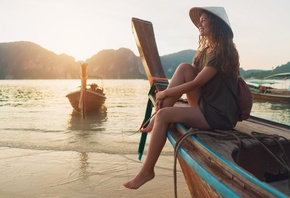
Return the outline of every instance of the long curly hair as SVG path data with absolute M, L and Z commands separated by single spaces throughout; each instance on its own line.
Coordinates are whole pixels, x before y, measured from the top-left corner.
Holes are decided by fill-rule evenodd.
M 239 59 L 239 55 L 235 45 L 233 41 L 232 33 L 224 22 L 220 19 L 211 13 L 206 11 L 203 11 L 208 17 L 210 21 L 210 35 L 207 37 L 199 35 L 199 45 L 197 54 L 194 58 L 194 64 L 198 64 L 202 53 L 208 48 L 214 49 L 214 56 L 221 64 L 221 70 L 224 74 L 228 75 L 237 76 L 239 75 L 239 68 L 240 64 Z

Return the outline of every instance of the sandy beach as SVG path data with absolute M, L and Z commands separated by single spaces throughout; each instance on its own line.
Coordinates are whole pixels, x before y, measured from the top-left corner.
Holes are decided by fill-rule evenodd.
M 1 148 L 0 153 L 0 173 L 1 177 L 0 186 L 0 197 L 5 198 L 30 197 L 28 198 L 55 197 L 59 198 L 66 197 L 124 197 L 128 198 L 145 197 L 154 197 L 163 198 L 174 197 L 173 176 L 173 156 L 161 156 L 156 167 L 156 178 L 137 190 L 129 190 L 123 187 L 121 184 L 130 179 L 137 173 L 143 162 L 139 162 L 136 155 L 105 154 L 101 153 L 81 153 L 69 151 L 60 151 L 36 150 L 9 148 Z M 190 197 L 187 187 L 180 168 L 178 174 L 178 197 Z

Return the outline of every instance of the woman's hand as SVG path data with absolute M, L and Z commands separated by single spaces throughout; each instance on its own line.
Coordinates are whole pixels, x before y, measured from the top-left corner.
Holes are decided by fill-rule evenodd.
M 163 101 L 166 97 L 165 92 L 166 90 L 158 92 L 156 94 L 156 105 L 155 110 L 157 111 L 162 108 L 162 105 Z

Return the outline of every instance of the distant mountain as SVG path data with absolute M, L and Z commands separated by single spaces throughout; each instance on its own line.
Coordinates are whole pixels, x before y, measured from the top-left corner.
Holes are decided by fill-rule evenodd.
M 274 69 L 272 70 L 251 70 L 243 71 L 245 70 L 240 70 L 242 76 L 246 78 L 251 78 L 262 79 L 268 76 L 275 74 L 290 72 L 290 62 L 287 63 L 280 66 L 278 66 Z
M 94 75 L 101 76 L 104 78 L 115 79 L 131 79 L 146 78 L 146 76 L 140 57 L 138 57 L 130 50 L 125 48 L 121 48 L 117 50 L 103 50 L 98 53 L 85 61 L 90 65 L 89 72 L 93 77 Z M 185 51 L 178 52 L 173 54 L 162 56 L 160 58 L 167 77 L 171 78 L 178 65 L 183 62 L 187 62 L 191 63 L 194 55 L 197 52 L 193 50 L 183 50 Z
M 65 54 L 58 55 L 32 42 L 18 41 L 20 42 L 0 43 L 0 79 L 64 79 L 79 78 L 80 63 L 76 62 L 74 58 Z M 137 56 L 130 50 L 125 48 L 121 48 L 117 50 L 108 49 L 100 51 L 85 61 L 89 64 L 88 71 L 90 78 L 101 77 L 105 79 L 147 79 L 139 56 Z M 160 57 L 165 73 L 168 78 L 171 78 L 178 65 L 183 62 L 191 63 L 196 51 L 194 50 L 185 50 L 179 52 L 163 56 Z M 243 77 L 250 77 L 261 78 L 272 74 L 273 73 L 290 72 L 290 61 L 287 64 L 279 66 L 272 71 L 250 70 L 245 71 L 242 69 L 240 70 Z
M 168 77 L 166 78 L 171 78 L 178 65 L 183 62 L 192 63 L 192 60 L 196 52 L 195 50 L 186 50 L 163 56 L 161 56 L 161 62 L 163 66 L 165 73 L 165 75 Z
M 0 79 L 40 79 L 63 78 L 71 78 L 76 77 L 76 73 L 74 72 L 76 67 L 76 63 L 74 58 L 70 56 L 64 54 L 58 55 L 52 52 L 47 50 L 36 44 L 31 42 L 12 42 L 10 43 L 0 43 Z
M 145 78 L 145 72 L 142 64 L 140 58 L 135 55 L 131 50 L 125 48 L 121 48 L 117 50 L 103 50 L 98 53 L 85 61 L 89 64 L 88 74 L 92 76 L 101 76 L 102 78 L 113 79 L 126 79 Z

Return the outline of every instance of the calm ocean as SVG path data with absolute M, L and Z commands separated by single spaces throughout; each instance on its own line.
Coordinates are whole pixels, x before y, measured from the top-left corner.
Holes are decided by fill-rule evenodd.
M 65 95 L 70 92 L 75 90 L 80 84 L 80 80 L 0 80 L 0 150 L 6 150 L 3 148 L 39 151 L 54 151 L 58 152 L 67 151 L 82 153 L 90 152 L 91 153 L 127 155 L 136 155 L 136 160 L 140 134 L 134 134 L 138 129 L 143 119 L 147 101 L 147 94 L 150 87 L 147 80 L 97 80 L 89 79 L 88 83 L 94 82 L 104 87 L 107 98 L 105 105 L 101 112 L 88 115 L 84 120 L 80 115 L 73 112 L 69 102 Z M 290 104 L 283 104 L 263 102 L 255 102 L 253 106 L 252 115 L 287 124 L 290 124 Z M 164 154 L 172 157 L 173 149 L 165 146 Z M 7 166 L 2 163 L 2 168 Z M 4 189 L 0 185 L 0 191 Z
M 88 83 L 95 82 L 104 87 L 107 98 L 105 105 L 106 109 L 103 109 L 102 112 L 88 115 L 86 119 L 82 119 L 80 115 L 73 112 L 68 100 L 65 96 L 68 93 L 75 90 L 80 84 L 80 80 L 0 80 L 0 146 L 35 149 L 40 149 L 85 151 L 111 153 L 136 153 L 136 148 L 138 147 L 139 135 L 134 134 L 139 127 L 143 119 L 147 101 L 147 94 L 150 87 L 147 80 L 94 80 L 90 79 Z M 255 102 L 252 111 L 252 115 L 287 124 L 290 124 L 290 104 L 285 104 L 262 102 Z

